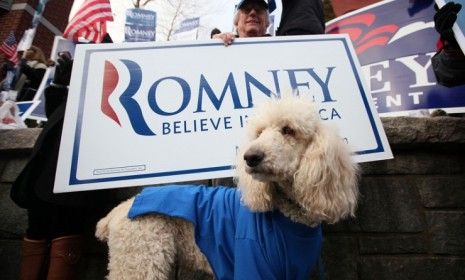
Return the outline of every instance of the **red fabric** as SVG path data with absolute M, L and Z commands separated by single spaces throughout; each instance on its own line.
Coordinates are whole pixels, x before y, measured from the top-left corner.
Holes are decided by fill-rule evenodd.
M 437 50 L 437 51 L 441 51 L 444 47 L 444 41 L 440 38 L 439 38 L 436 44 Z
M 111 6 L 109 0 L 85 0 L 82 6 L 66 27 L 63 37 L 77 42 L 79 37 L 83 37 L 88 40 L 92 41 L 96 43 L 100 43 L 107 33 L 106 28 L 106 21 L 113 21 Z
M 15 36 L 13 32 L 14 31 L 11 31 L 0 47 L 0 51 L 4 53 L 5 54 L 5 58 L 16 64 L 18 63 L 17 48 L 17 44 Z

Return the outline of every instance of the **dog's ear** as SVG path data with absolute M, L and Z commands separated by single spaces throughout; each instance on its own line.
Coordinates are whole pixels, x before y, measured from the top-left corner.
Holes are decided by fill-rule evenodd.
M 240 151 L 236 160 L 236 173 L 235 182 L 241 193 L 241 200 L 251 211 L 258 212 L 263 212 L 273 210 L 273 199 L 272 188 L 268 183 L 264 183 L 253 179 L 245 170 L 245 162 L 243 158 L 243 151 Z
M 320 123 L 302 158 L 299 168 L 295 176 L 294 187 L 296 201 L 306 210 L 312 221 L 334 223 L 343 218 L 349 216 L 354 216 L 358 195 L 358 168 L 351 158 L 348 146 L 332 128 L 324 126 Z

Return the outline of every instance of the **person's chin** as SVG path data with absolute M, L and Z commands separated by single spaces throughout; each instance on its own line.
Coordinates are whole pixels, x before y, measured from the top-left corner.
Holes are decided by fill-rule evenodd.
M 246 30 L 246 35 L 247 33 L 248 37 L 255 37 L 260 35 L 259 33 L 259 29 L 257 28 L 250 28 Z

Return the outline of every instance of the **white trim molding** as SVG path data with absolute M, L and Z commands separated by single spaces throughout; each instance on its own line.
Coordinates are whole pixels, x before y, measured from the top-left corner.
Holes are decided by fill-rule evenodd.
M 55 26 L 53 24 L 43 17 L 40 18 L 40 23 L 50 31 L 57 36 L 62 36 L 63 33 Z M 21 3 L 19 4 L 13 4 L 11 8 L 11 10 L 24 10 L 33 16 L 35 12 L 35 8 L 34 10 L 29 4 L 25 3 Z

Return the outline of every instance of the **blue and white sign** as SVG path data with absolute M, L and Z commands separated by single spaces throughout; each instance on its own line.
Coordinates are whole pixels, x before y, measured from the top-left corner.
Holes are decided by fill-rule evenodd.
M 190 31 L 198 28 L 200 23 L 200 18 L 198 17 L 194 17 L 196 18 L 191 18 L 183 20 L 180 25 L 179 29 L 176 30 L 174 34 L 179 33 Z
M 196 18 L 191 18 L 185 19 L 181 22 L 179 28 L 173 33 L 172 40 L 196 40 L 198 36 L 198 31 L 200 24 L 200 18 L 198 17 L 194 17 Z
M 430 58 L 437 52 L 436 44 L 439 36 L 434 27 L 434 0 L 385 0 L 339 17 L 327 23 L 326 33 L 333 34 L 349 34 L 361 64 L 377 109 L 381 116 L 388 116 L 416 114 L 419 110 L 442 109 L 450 113 L 456 113 L 465 112 L 465 99 L 463 95 L 465 85 L 449 88 L 437 84 Z
M 145 185 L 232 176 L 237 147 L 241 145 L 248 116 L 256 105 L 273 96 L 294 92 L 309 98 L 315 102 L 322 120 L 339 127 L 341 136 L 353 150 L 355 160 L 361 162 L 392 158 L 392 154 L 380 121 L 360 74 L 360 66 L 347 35 L 321 35 L 313 36 L 238 39 L 228 48 L 217 40 L 199 41 L 186 43 L 178 42 L 86 45 L 77 46 L 61 144 L 55 188 L 55 192 L 61 192 Z
M 156 12 L 150 10 L 146 10 L 135 8 L 133 9 L 128 9 L 126 12 L 125 38 L 125 42 L 136 42 L 155 41 L 156 27 Z
M 22 101 L 20 102 L 16 102 L 16 104 L 18 107 L 19 111 L 19 115 L 23 121 L 28 117 L 31 113 L 40 103 L 39 101 Z

